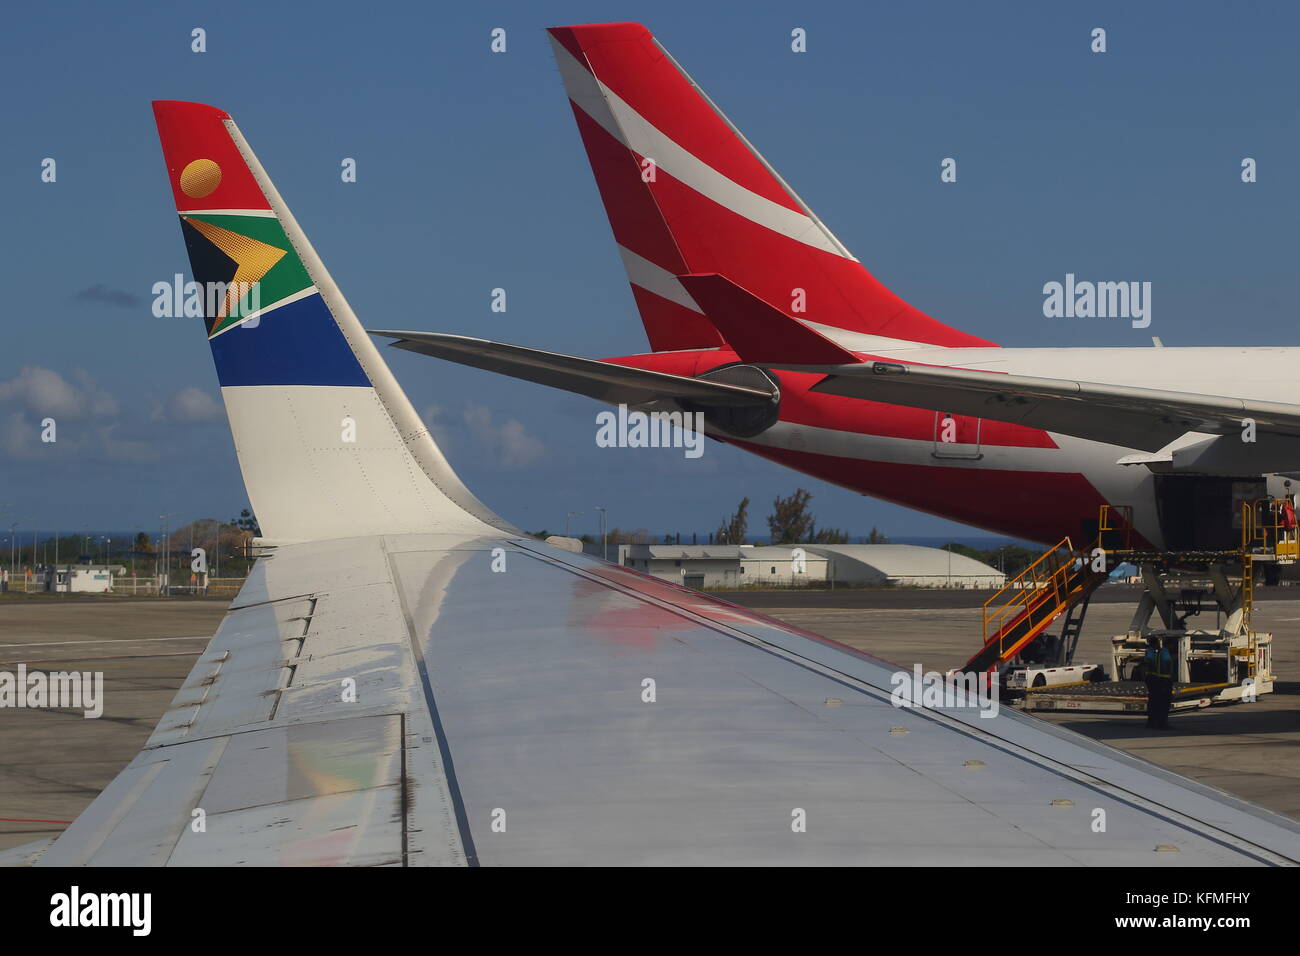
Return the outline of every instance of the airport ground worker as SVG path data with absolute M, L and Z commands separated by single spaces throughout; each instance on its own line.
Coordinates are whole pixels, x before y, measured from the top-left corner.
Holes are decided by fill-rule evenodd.
M 1168 717 L 1171 706 L 1173 683 L 1173 660 L 1170 651 L 1163 647 L 1160 637 L 1153 635 L 1148 638 L 1148 648 L 1144 657 L 1144 675 L 1147 688 L 1147 723 L 1149 727 L 1168 728 Z

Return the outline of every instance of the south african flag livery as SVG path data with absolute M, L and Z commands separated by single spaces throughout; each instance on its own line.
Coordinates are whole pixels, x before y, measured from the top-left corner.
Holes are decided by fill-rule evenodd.
M 293 243 L 271 200 L 275 187 L 259 183 L 241 150 L 248 150 L 225 112 L 201 104 L 159 100 L 153 107 L 194 278 L 203 297 L 206 327 L 221 385 L 366 385 L 370 383 Z

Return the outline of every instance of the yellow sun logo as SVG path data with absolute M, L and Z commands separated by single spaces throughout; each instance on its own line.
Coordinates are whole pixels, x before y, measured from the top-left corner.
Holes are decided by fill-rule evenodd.
M 190 198 L 201 198 L 207 196 L 216 190 L 220 184 L 222 176 L 221 169 L 217 163 L 207 158 L 195 160 L 186 165 L 180 176 L 180 189 Z

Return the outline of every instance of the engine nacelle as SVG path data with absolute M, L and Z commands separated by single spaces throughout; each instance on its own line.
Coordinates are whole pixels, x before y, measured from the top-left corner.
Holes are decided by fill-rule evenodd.
M 702 412 L 708 425 L 728 434 L 741 438 L 755 437 L 779 421 L 780 398 L 780 386 L 772 374 L 753 365 L 733 364 L 716 368 L 696 376 L 696 378 L 767 391 L 771 394 L 768 404 L 733 407 L 700 403 L 683 403 L 687 411 Z

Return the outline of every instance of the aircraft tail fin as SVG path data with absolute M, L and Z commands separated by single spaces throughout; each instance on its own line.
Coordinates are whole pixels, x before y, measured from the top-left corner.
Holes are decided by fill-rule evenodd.
M 402 532 L 478 533 L 509 528 L 461 484 L 229 115 L 209 105 L 161 100 L 153 104 L 164 156 L 195 281 L 174 292 L 180 315 L 203 316 L 249 499 L 266 539 L 283 542 Z
M 837 329 L 949 347 L 986 346 L 992 343 L 942 324 L 897 297 L 865 269 L 669 55 L 646 28 L 633 22 L 550 28 L 550 37 L 576 120 L 652 348 L 656 351 L 719 346 L 718 334 L 676 277 L 693 273 L 720 273 L 769 303 L 801 302 L 809 321 Z

